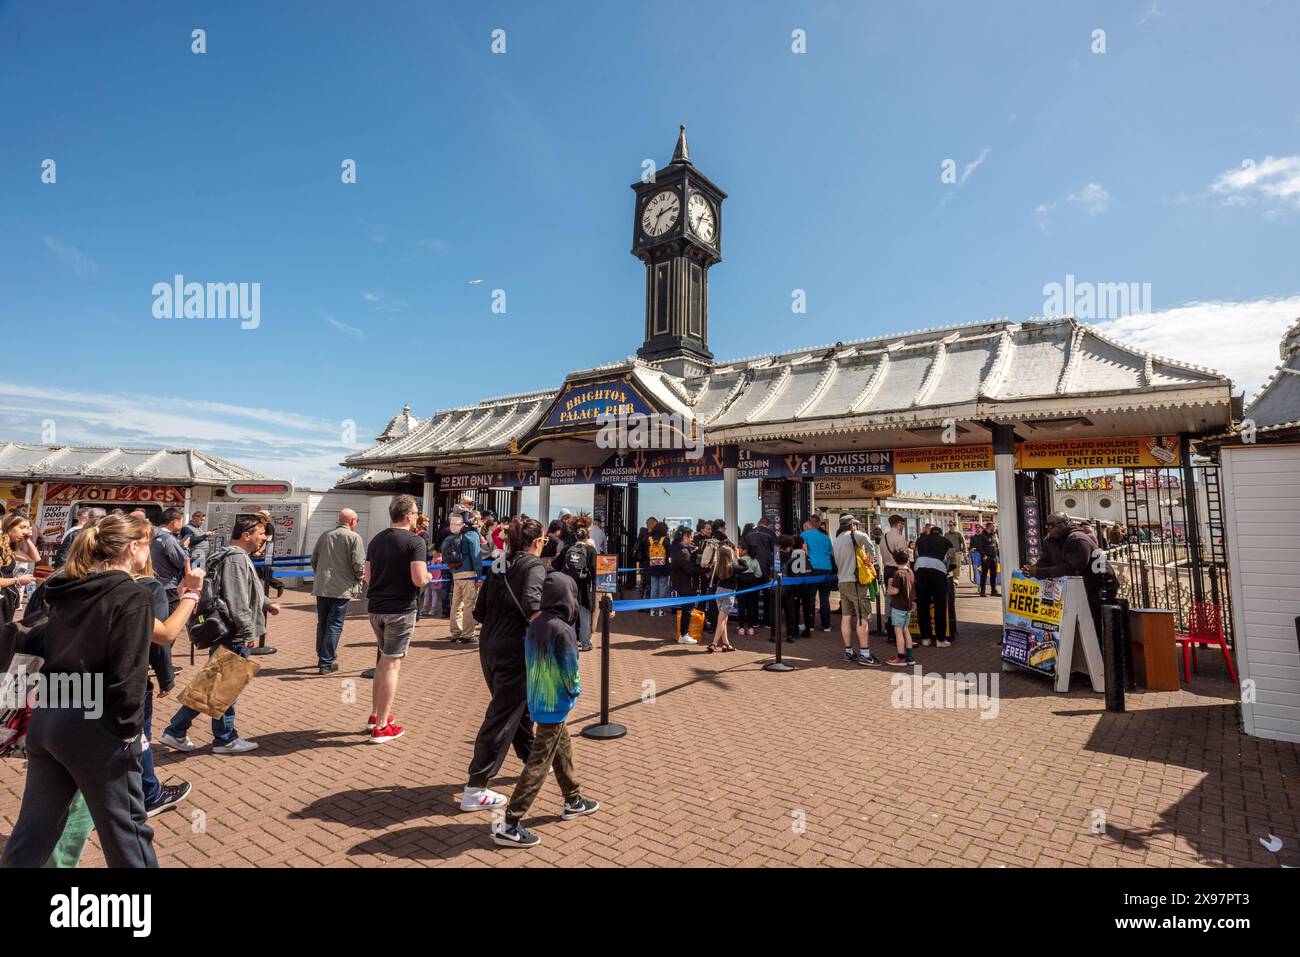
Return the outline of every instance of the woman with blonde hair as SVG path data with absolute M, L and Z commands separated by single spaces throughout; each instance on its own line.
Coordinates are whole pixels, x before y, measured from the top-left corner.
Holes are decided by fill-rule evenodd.
M 132 577 L 146 567 L 152 531 L 147 519 L 111 514 L 77 536 L 63 570 L 45 584 L 46 621 L 36 635 L 40 648 L 28 650 L 45 658 L 42 674 L 47 688 L 83 689 L 68 700 L 48 700 L 33 710 L 27 736 L 27 778 L 19 815 L 0 862 L 4 867 L 39 867 L 49 858 L 63 829 L 73 797 L 80 789 L 93 819 L 108 867 L 157 867 L 144 801 L 140 761 L 149 651 L 156 623 L 150 594 Z
M 21 589 L 34 582 L 34 576 L 30 574 L 17 575 L 17 564 L 22 563 L 36 563 L 40 561 L 40 556 L 32 540 L 32 530 L 30 520 L 22 513 L 16 511 L 4 517 L 0 525 L 0 625 L 11 621 L 17 612 L 20 601 Z

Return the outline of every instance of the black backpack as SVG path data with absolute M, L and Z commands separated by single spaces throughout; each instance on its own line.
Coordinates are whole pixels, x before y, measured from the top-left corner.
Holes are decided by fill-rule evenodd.
M 230 553 L 227 549 L 219 554 L 205 565 L 205 576 L 200 597 L 188 628 L 190 639 L 196 649 L 203 650 L 220 643 L 231 634 L 230 612 L 220 590 L 221 572 Z
M 460 571 L 464 564 L 463 533 L 449 534 L 442 544 L 441 551 L 443 562 L 451 571 Z
M 577 580 L 585 580 L 589 577 L 588 552 L 587 546 L 580 544 L 574 544 L 567 549 L 564 559 L 564 571 Z

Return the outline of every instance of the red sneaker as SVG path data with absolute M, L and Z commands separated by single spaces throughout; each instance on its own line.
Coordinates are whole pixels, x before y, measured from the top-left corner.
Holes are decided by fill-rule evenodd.
M 373 730 L 368 742 L 370 744 L 383 744 L 400 737 L 405 734 L 405 729 L 396 725 L 391 721 L 382 729 L 377 728 Z
M 370 714 L 367 725 L 367 730 L 374 730 L 378 723 L 376 714 Z M 393 722 L 393 717 L 390 713 L 388 717 L 388 723 Z

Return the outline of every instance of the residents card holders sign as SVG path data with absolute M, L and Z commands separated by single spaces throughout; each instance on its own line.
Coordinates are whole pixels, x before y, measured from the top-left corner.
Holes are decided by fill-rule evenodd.
M 1094 692 L 1104 691 L 1101 651 L 1081 578 L 1034 579 L 1017 570 L 1012 573 L 1004 611 L 1004 630 L 1001 655 L 1004 672 L 1015 666 L 1054 678 L 1056 692 L 1068 692 L 1071 672 L 1076 670 L 1088 674 Z

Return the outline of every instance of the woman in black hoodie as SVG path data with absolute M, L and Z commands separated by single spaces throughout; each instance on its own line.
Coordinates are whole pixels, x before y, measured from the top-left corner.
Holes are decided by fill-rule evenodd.
M 524 637 L 530 622 L 540 614 L 546 567 L 539 556 L 546 540 L 541 523 L 524 515 L 512 520 L 507 535 L 508 563 L 505 575 L 489 574 L 477 597 L 472 616 L 482 626 L 479 639 L 480 664 L 492 697 L 477 735 L 467 783 L 461 802 L 462 811 L 488 810 L 505 806 L 507 798 L 486 786 L 500 770 L 510 745 L 525 764 L 533 746 L 532 720 L 528 712 Z
M 40 867 L 49 857 L 61 833 L 73 796 L 80 789 L 90 810 L 109 867 L 157 867 L 141 784 L 140 754 L 149 652 L 154 626 L 153 606 L 149 593 L 131 578 L 149 561 L 150 524 L 144 518 L 112 514 L 78 534 L 61 575 L 48 582 L 44 593 L 49 617 L 35 638 L 45 662 L 41 672 L 48 692 L 59 686 L 83 688 L 81 702 L 49 701 L 33 709 L 27 740 L 28 764 L 26 784 L 19 816 L 0 862 L 5 867 Z

